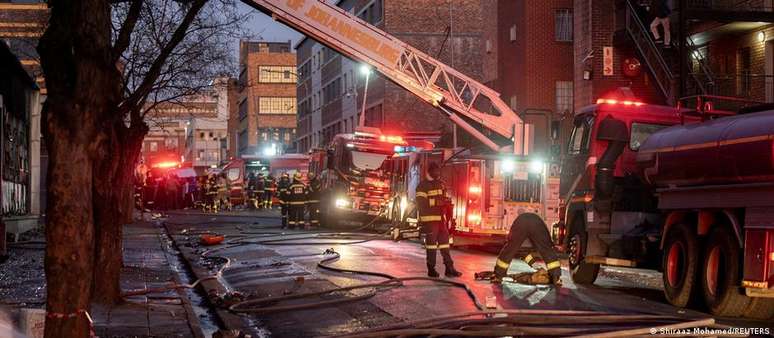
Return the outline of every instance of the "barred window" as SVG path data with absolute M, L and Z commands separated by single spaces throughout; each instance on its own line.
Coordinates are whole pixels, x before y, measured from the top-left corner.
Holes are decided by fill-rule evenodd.
M 557 9 L 555 12 L 555 33 L 556 41 L 563 42 L 571 42 L 573 39 L 573 13 L 571 9 Z
M 573 108 L 573 81 L 556 81 L 556 108 L 558 113 L 566 112 L 571 112 Z
M 259 114 L 296 114 L 296 99 L 293 97 L 259 97 L 258 108 Z
M 259 66 L 258 68 L 259 74 L 258 78 L 260 83 L 296 83 L 296 77 L 295 70 L 296 70 L 294 66 Z

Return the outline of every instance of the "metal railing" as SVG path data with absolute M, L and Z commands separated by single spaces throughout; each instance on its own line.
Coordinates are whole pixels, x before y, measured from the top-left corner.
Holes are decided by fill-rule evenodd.
M 691 69 L 693 65 L 692 58 L 697 63 L 699 72 L 691 72 L 690 75 L 695 82 L 694 84 L 698 87 L 701 94 L 715 94 L 715 85 L 713 73 L 707 63 L 706 58 L 701 52 L 700 48 L 695 43 L 691 37 L 687 35 L 686 39 L 686 43 L 690 52 L 689 53 L 690 57 L 685 58 L 683 61 L 688 63 L 688 69 Z M 690 83 L 685 85 L 690 87 Z
M 676 96 L 675 89 L 675 78 L 672 72 L 660 51 L 651 37 L 650 32 L 643 23 L 638 15 L 636 10 L 631 1 L 626 1 L 626 31 L 632 39 L 644 62 L 651 71 L 661 92 L 667 99 L 667 101 L 673 101 Z

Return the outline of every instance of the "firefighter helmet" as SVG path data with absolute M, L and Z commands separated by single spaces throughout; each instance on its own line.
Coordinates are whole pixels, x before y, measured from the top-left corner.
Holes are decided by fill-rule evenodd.
M 309 172 L 307 175 L 308 179 L 310 180 L 314 180 L 316 176 L 317 175 L 313 172 Z
M 302 174 L 300 172 L 296 172 L 293 177 L 296 180 L 301 180 L 302 178 Z
M 281 177 L 285 178 L 289 178 L 289 174 L 287 172 L 283 172 Z

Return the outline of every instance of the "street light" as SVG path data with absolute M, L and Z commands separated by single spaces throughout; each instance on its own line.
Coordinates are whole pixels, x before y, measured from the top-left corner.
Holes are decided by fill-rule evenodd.
M 368 85 L 371 72 L 371 68 L 367 65 L 364 64 L 360 66 L 360 72 L 365 75 L 365 80 L 363 100 L 362 108 L 361 113 L 359 120 L 359 126 L 364 128 L 365 124 L 365 113 L 366 107 L 367 93 Z

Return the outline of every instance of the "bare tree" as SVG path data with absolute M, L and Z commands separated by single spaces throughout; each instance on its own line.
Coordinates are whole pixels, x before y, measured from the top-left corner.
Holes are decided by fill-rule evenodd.
M 234 0 L 131 0 L 118 2 L 105 0 L 49 0 L 50 14 L 49 24 L 38 46 L 42 66 L 47 82 L 48 96 L 43 111 L 45 141 L 49 150 L 46 273 L 48 287 L 46 337 L 87 337 L 89 328 L 86 314 L 91 300 L 114 304 L 120 300 L 119 280 L 122 263 L 122 225 L 131 218 L 131 201 L 132 173 L 148 128 L 144 117 L 155 104 L 177 100 L 202 88 L 214 75 L 230 70 L 227 37 L 241 32 L 235 27 L 245 18 L 237 12 Z

